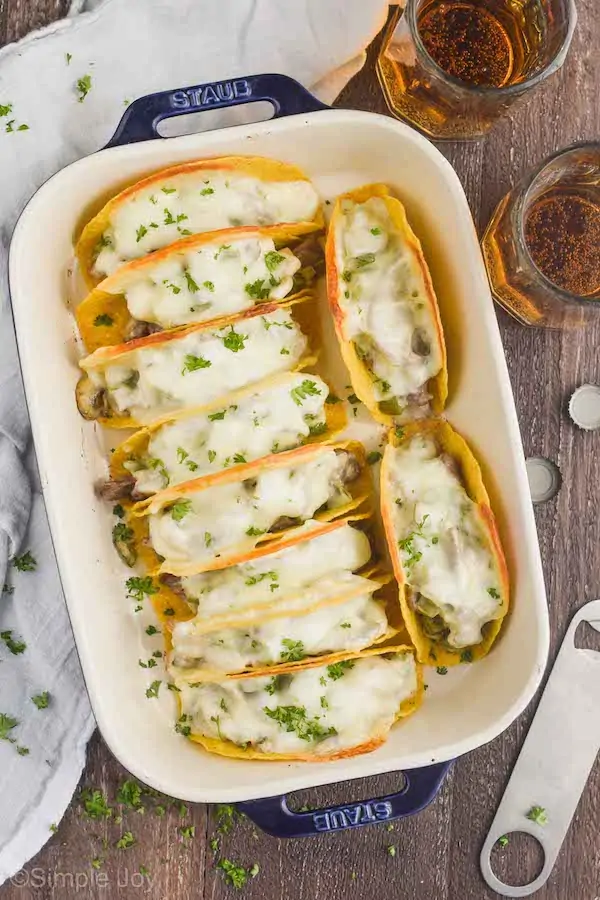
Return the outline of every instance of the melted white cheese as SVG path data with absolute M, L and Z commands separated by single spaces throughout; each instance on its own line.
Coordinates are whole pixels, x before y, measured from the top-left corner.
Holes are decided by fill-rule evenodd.
M 340 481 L 349 454 L 328 449 L 306 462 L 264 470 L 247 480 L 205 488 L 180 499 L 174 508 L 166 507 L 149 516 L 150 539 L 155 551 L 167 561 L 188 564 L 206 562 L 235 551 L 252 550 L 261 535 L 269 531 L 282 516 L 305 521 L 323 506 L 334 508 L 346 502 L 349 497 Z M 186 513 L 181 517 L 182 503 Z
M 293 275 L 302 267 L 300 262 L 287 247 L 276 252 L 272 238 L 258 236 L 221 240 L 174 254 L 151 267 L 128 273 L 118 285 L 117 293 L 123 293 L 132 319 L 158 324 L 165 329 L 242 312 L 252 307 L 261 300 L 281 300 L 289 294 L 293 286 Z
M 288 597 L 317 582 L 359 569 L 369 561 L 371 554 L 369 539 L 363 532 L 347 524 L 330 532 L 310 538 L 311 532 L 322 524 L 314 520 L 310 520 L 301 527 L 307 539 L 286 549 L 225 569 L 182 578 L 181 585 L 190 603 L 197 607 L 197 618 L 207 619 L 215 616 L 246 611 L 275 598 L 279 604 Z
M 379 401 L 397 398 L 401 407 L 409 406 L 412 401 L 411 395 L 418 394 L 442 368 L 442 355 L 433 314 L 428 299 L 422 274 L 412 257 L 412 252 L 396 229 L 382 198 L 372 198 L 360 204 L 348 200 L 342 204 L 343 215 L 336 232 L 336 265 L 339 272 L 339 303 L 344 313 L 343 328 L 345 339 L 354 342 L 374 376 L 374 395 Z
M 271 182 L 233 173 L 205 170 L 195 173 L 179 174 L 136 192 L 112 211 L 109 225 L 103 234 L 93 271 L 100 276 L 108 275 L 125 262 L 148 254 L 188 235 L 246 225 L 266 225 L 314 220 L 319 201 L 315 190 L 309 181 Z
M 300 597 L 275 602 L 278 617 L 265 619 L 263 608 L 241 619 L 232 627 L 222 627 L 206 632 L 206 621 L 201 618 L 177 623 L 173 630 L 172 665 L 176 668 L 207 668 L 225 673 L 242 671 L 247 668 L 300 660 L 305 657 L 337 652 L 362 650 L 383 636 L 388 628 L 384 608 L 371 597 L 380 584 L 350 573 L 324 580 L 305 589 Z M 365 592 L 336 603 L 330 601 L 358 590 Z
M 119 414 L 129 413 L 140 421 L 148 421 L 172 410 L 206 404 L 233 391 L 274 374 L 292 369 L 300 360 L 307 346 L 305 337 L 287 309 L 281 309 L 263 316 L 256 316 L 217 330 L 209 329 L 191 333 L 182 338 L 154 344 L 132 351 L 118 361 L 101 369 L 91 368 L 88 373 L 95 384 L 106 386 L 110 405 Z
M 358 658 L 337 669 L 325 666 L 301 670 L 279 678 L 253 677 L 190 686 L 180 681 L 182 712 L 193 733 L 229 740 L 239 745 L 248 744 L 267 753 L 325 755 L 361 745 L 373 738 L 385 735 L 393 724 L 403 701 L 409 699 L 417 689 L 416 665 L 411 654 L 395 654 L 388 657 L 376 656 Z M 297 712 L 290 717 L 290 707 Z M 331 676 L 341 672 L 341 677 Z
M 271 453 L 290 449 L 299 445 L 315 429 L 319 430 L 325 423 L 324 403 L 328 395 L 328 386 L 317 376 L 296 373 L 281 383 L 265 387 L 261 390 L 209 414 L 188 417 L 162 426 L 152 433 L 146 452 L 140 457 L 124 464 L 135 476 L 137 493 L 149 495 L 172 485 L 218 471 L 233 465 L 258 459 Z M 312 394 L 302 389 L 304 382 L 310 382 Z
M 457 474 L 442 458 L 434 441 L 431 437 L 416 436 L 407 444 L 393 451 L 390 469 L 390 481 L 386 488 L 393 499 L 393 520 L 400 553 L 408 584 L 422 595 L 416 599 L 417 609 L 428 617 L 440 615 L 449 630 L 447 643 L 456 649 L 471 646 L 481 642 L 483 625 L 502 614 L 499 581 L 488 535 L 474 503 L 467 495 Z

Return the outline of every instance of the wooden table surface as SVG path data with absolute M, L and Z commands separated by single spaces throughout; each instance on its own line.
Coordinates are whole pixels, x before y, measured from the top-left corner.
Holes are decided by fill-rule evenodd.
M 181 811 L 172 805 L 161 817 L 149 807 L 144 814 L 125 811 L 123 823 L 86 817 L 77 796 L 49 843 L 14 880 L 0 889 L 0 900 L 45 900 L 49 898 L 134 898 L 141 894 L 153 900 L 230 897 L 234 892 L 214 865 L 223 856 L 247 866 L 258 863 L 260 871 L 244 888 L 245 897 L 293 900 L 370 900 L 394 897 L 403 900 L 487 900 L 498 895 L 488 889 L 479 874 L 478 854 L 534 710 L 533 704 L 499 739 L 457 761 L 438 797 L 426 811 L 393 827 L 375 826 L 302 841 L 278 841 L 254 830 L 248 821 L 237 822 L 229 834 L 221 836 L 217 855 L 209 847 L 217 825 L 216 811 L 200 804 Z M 572 613 L 583 603 L 600 595 L 600 520 L 597 495 L 600 478 L 599 436 L 575 430 L 565 414 L 565 401 L 578 383 L 600 381 L 600 318 L 583 332 L 557 333 L 524 328 L 498 312 L 526 453 L 548 457 L 558 463 L 565 481 L 557 499 L 535 510 L 549 599 L 553 652 L 559 643 Z M 455 167 L 465 187 L 477 227 L 482 231 L 499 199 L 530 165 L 572 141 L 598 138 L 600 130 L 599 6 L 596 0 L 578 0 L 579 23 L 570 54 L 562 71 L 497 126 L 484 142 L 443 144 L 441 150 Z M 550 880 L 537 896 L 542 900 L 600 900 L 599 770 L 595 767 Z M 65 13 L 68 0 L 0 0 L 0 43 L 11 41 Z M 507 848 L 494 853 L 498 877 L 517 885 L 533 878 L 541 858 L 538 844 L 524 837 L 512 838 Z M 96 734 L 91 742 L 82 786 L 103 790 L 111 803 L 127 775 Z M 352 784 L 320 788 L 298 794 L 298 804 L 320 805 L 377 796 L 397 787 L 397 776 L 381 776 Z M 374 72 L 376 41 L 366 67 L 345 90 L 336 105 L 387 113 Z M 132 832 L 137 843 L 128 850 L 113 847 L 124 829 Z M 195 836 L 185 841 L 178 828 L 194 824 Z M 90 864 L 97 858 L 105 859 L 99 869 Z M 139 875 L 140 865 L 150 874 Z

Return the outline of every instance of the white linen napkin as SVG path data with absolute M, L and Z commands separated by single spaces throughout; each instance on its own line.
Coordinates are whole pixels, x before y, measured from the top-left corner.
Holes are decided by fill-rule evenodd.
M 0 455 L 0 586 L 8 579 L 8 588 L 0 598 L 0 682 L 0 885 L 40 849 L 67 808 L 85 763 L 85 747 L 94 725 L 72 639 L 32 454 L 28 474 L 24 459 L 29 427 L 17 360 L 7 286 L 7 262 L 10 234 L 26 201 L 48 177 L 77 158 L 97 150 L 109 140 L 123 112 L 125 102 L 148 92 L 264 72 L 279 72 L 293 76 L 329 103 L 364 62 L 364 49 L 382 25 L 388 9 L 384 0 L 203 0 L 74 0 L 67 18 L 0 51 Z M 20 572 L 6 560 L 29 549 L 37 562 L 35 571 Z M 81 103 L 76 81 L 85 77 L 90 89 Z M 31 697 L 49 692 L 48 707 L 39 709 Z

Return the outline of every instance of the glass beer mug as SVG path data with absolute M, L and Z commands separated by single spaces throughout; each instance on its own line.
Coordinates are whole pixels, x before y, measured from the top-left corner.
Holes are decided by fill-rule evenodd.
M 390 22 L 377 65 L 378 74 L 388 105 L 393 113 L 435 139 L 460 139 L 480 137 L 486 133 L 497 118 L 519 98 L 558 70 L 564 62 L 576 24 L 575 0 L 406 0 L 405 5 Z

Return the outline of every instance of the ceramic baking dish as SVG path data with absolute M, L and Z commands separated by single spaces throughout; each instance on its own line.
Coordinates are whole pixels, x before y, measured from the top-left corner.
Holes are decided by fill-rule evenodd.
M 267 74 L 143 97 L 128 108 L 109 147 L 68 167 L 51 178 L 30 201 L 16 226 L 10 254 L 10 284 L 20 354 L 43 489 L 68 608 L 94 713 L 105 741 L 124 766 L 148 785 L 187 801 L 245 801 L 321 784 L 398 770 L 414 770 L 398 794 L 373 802 L 293 817 L 279 798 L 248 805 L 254 817 L 269 831 L 290 834 L 352 826 L 421 809 L 438 787 L 448 761 L 491 740 L 510 724 L 530 700 L 540 680 L 547 657 L 548 623 L 543 577 L 517 419 L 494 309 L 468 204 L 455 172 L 434 146 L 412 129 L 390 118 L 364 112 L 328 109 L 287 77 Z M 145 621 L 125 598 L 124 581 L 130 573 L 119 561 L 110 542 L 112 514 L 94 495 L 93 485 L 106 469 L 106 450 L 120 438 L 79 417 L 74 398 L 78 354 L 72 315 L 67 306 L 67 276 L 77 232 L 111 193 L 151 171 L 195 158 L 232 154 L 264 155 L 300 165 L 326 200 L 365 182 L 386 181 L 406 205 L 410 221 L 422 241 L 440 303 L 448 347 L 450 382 L 449 421 L 467 437 L 482 462 L 508 557 L 512 584 L 512 610 L 494 651 L 480 663 L 456 667 L 445 678 L 427 669 L 428 692 L 420 712 L 392 731 L 389 741 L 374 753 L 330 763 L 265 763 L 234 760 L 207 754 L 175 733 L 173 694 L 163 689 L 158 699 L 145 699 L 148 676 L 137 662 L 158 646 L 144 635 Z M 276 107 L 274 120 L 166 139 L 158 137 L 156 125 L 165 117 L 267 99 Z M 325 330 L 324 372 L 345 397 L 348 380 L 321 297 Z M 362 412 L 352 426 L 352 434 L 370 443 L 378 433 Z M 158 667 L 150 677 L 161 678 Z

